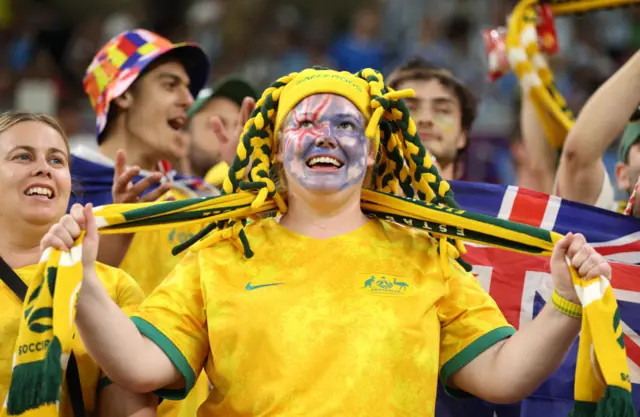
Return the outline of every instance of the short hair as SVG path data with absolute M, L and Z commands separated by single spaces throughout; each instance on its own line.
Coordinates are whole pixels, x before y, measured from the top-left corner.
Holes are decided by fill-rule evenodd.
M 467 87 L 449 71 L 443 68 L 434 65 L 422 57 L 414 57 L 407 61 L 391 73 L 388 78 L 388 84 L 391 88 L 396 89 L 403 83 L 418 80 L 436 80 L 455 95 L 460 104 L 462 130 L 468 134 L 477 116 L 477 108 L 478 102 L 475 96 L 468 87 Z

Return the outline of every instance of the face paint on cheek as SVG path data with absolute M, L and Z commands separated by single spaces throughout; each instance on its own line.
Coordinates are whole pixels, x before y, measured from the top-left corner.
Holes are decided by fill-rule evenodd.
M 452 133 L 454 132 L 454 128 L 453 117 L 452 117 L 448 115 L 435 115 L 434 117 L 434 121 L 435 123 L 443 132 L 448 133 Z
M 290 154 L 285 163 L 286 168 L 290 174 L 294 177 L 299 179 L 305 176 L 304 165 L 300 159 L 294 158 Z
M 317 139 L 328 134 L 328 122 L 319 123 L 325 114 L 330 101 L 329 95 L 307 97 L 294 108 L 290 114 L 287 126 L 283 133 L 285 137 L 285 151 L 294 151 L 301 153 L 303 148 L 308 141 Z
M 318 139 L 329 134 L 327 122 L 320 122 L 329 104 L 331 95 L 316 96 L 308 97 L 302 101 L 293 109 L 288 118 L 289 119 L 283 132 L 283 142 L 285 158 L 285 167 L 291 176 L 298 179 L 302 179 L 306 176 L 304 151 L 312 143 Z
M 364 132 L 357 131 L 359 132 L 353 132 L 349 135 L 345 135 L 341 140 L 341 144 L 347 156 L 346 167 L 347 173 L 345 182 L 341 185 L 340 189 L 344 189 L 360 181 L 364 176 L 366 172 L 366 165 L 368 150 L 367 144 L 368 140 L 364 135 Z
M 303 144 L 315 140 L 315 135 L 303 132 L 289 132 L 290 136 L 285 135 L 286 141 L 285 140 L 286 151 L 285 149 L 284 167 L 292 177 L 300 181 L 304 179 L 307 175 L 305 163 L 306 163 L 303 150 L 304 149 Z
M 346 136 L 346 135 L 341 138 L 341 145 L 345 148 L 353 148 L 357 146 L 361 146 L 362 140 L 360 137 L 352 136 Z

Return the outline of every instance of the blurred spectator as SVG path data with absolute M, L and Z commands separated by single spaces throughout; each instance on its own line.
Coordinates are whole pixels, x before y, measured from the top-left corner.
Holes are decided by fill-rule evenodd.
M 67 99 L 59 102 L 57 116 L 58 120 L 66 133 L 69 139 L 71 147 L 75 147 L 79 145 L 88 146 L 93 148 L 97 148 L 97 143 L 95 134 L 92 130 L 96 123 L 86 123 L 80 103 L 78 99 Z
M 437 23 L 430 18 L 425 18 L 422 23 L 421 37 L 412 49 L 411 54 L 423 57 L 437 66 L 449 69 L 461 80 L 472 88 L 475 94 L 480 95 L 483 86 L 486 82 L 486 74 L 481 40 L 479 36 L 472 36 L 473 24 L 467 16 L 455 14 L 449 18 L 439 32 Z
M 225 7 L 224 2 L 216 0 L 197 0 L 187 9 L 186 16 L 186 22 L 189 29 L 189 38 L 200 45 L 211 60 L 217 58 L 221 54 L 222 42 L 222 36 L 219 24 L 223 16 Z
M 374 7 L 366 6 L 357 11 L 353 20 L 350 32 L 335 42 L 331 49 L 331 57 L 336 63 L 338 69 L 352 72 L 356 72 L 364 68 L 381 68 L 384 66 L 385 54 L 384 48 L 377 39 L 380 18 L 378 10 Z
M 73 80 L 81 80 L 84 75 L 87 65 L 91 60 L 95 51 L 99 49 L 103 42 L 102 38 L 105 32 L 101 30 L 102 20 L 97 17 L 89 17 L 78 25 L 73 32 L 68 42 L 63 61 Z M 80 84 L 78 88 L 80 91 Z
M 37 32 L 34 26 L 28 19 L 24 19 L 17 25 L 13 39 L 11 39 L 9 46 L 9 60 L 11 69 L 16 72 L 25 70 L 29 64 L 35 52 L 37 36 Z

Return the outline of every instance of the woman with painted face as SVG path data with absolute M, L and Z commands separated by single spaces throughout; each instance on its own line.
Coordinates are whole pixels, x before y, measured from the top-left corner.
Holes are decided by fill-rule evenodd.
M 40 241 L 49 229 L 63 226 L 55 226 L 65 213 L 71 190 L 70 160 L 67 136 L 57 122 L 48 116 L 28 113 L 11 112 L 0 115 L 0 191 L 2 198 L 0 213 L 0 228 L 2 235 L 0 242 L 0 303 L 2 310 L 0 317 L 0 400 L 11 415 L 30 405 L 31 400 L 59 401 L 59 416 L 77 417 L 86 415 L 107 416 L 155 416 L 156 400 L 151 396 L 127 392 L 113 384 L 106 386 L 100 385 L 101 369 L 91 359 L 79 338 L 75 339 L 73 350 L 68 362 L 64 379 L 66 383 L 60 400 L 58 392 L 52 392 L 53 398 L 43 398 L 44 392 L 32 397 L 18 391 L 7 400 L 14 359 L 13 354 L 23 309 L 23 299 L 41 256 Z M 120 270 L 96 263 L 95 268 L 97 284 L 117 309 L 132 313 L 143 299 L 143 292 L 130 277 Z M 24 353 L 46 349 L 46 342 L 18 347 L 18 351 Z M 50 323 L 45 317 L 36 318 L 28 314 L 29 323 L 46 325 Z
M 529 326 L 516 333 L 478 281 L 456 261 L 463 246 L 450 243 L 443 229 L 396 224 L 391 203 L 382 216 L 370 214 L 387 200 L 411 206 L 427 203 L 455 204 L 451 193 L 426 154 L 402 98 L 413 92 L 387 90 L 379 73 L 368 69 L 357 74 L 312 68 L 280 79 L 265 91 L 246 127 L 223 191 L 229 195 L 254 190 L 256 198 L 249 208 L 197 244 L 201 247 L 186 256 L 166 280 L 146 299 L 131 321 L 119 311 L 99 284 L 93 271 L 85 269 L 75 319 L 90 353 L 116 383 L 138 392 L 155 391 L 166 398 L 184 398 L 203 368 L 214 385 L 208 399 L 200 408 L 198 416 L 235 415 L 433 415 L 438 375 L 451 394 L 471 394 L 495 402 L 513 402 L 529 394 L 557 368 L 580 330 L 579 303 L 565 258 L 570 258 L 582 277 L 611 276 L 608 264 L 578 235 L 569 235 L 558 242 L 550 262 L 557 298 L 566 308 L 550 303 Z M 71 215 L 43 239 L 43 245 L 69 250 L 81 224 L 86 224 L 83 260 L 94 258 L 97 250 L 97 225 L 90 208 L 74 205 Z M 246 217 L 265 204 L 271 213 L 276 205 L 283 216 L 262 218 L 245 225 Z M 398 197 L 400 187 L 406 198 Z

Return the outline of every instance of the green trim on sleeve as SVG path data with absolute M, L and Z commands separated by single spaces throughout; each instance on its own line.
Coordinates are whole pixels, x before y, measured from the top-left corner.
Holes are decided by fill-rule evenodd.
M 187 360 L 184 356 L 171 340 L 153 325 L 147 321 L 139 317 L 132 317 L 131 319 L 141 333 L 155 343 L 167 356 L 185 379 L 185 387 L 181 389 L 160 389 L 154 392 L 158 396 L 170 400 L 181 400 L 185 398 L 193 387 L 195 383 L 195 373 Z
M 458 390 L 448 387 L 446 383 L 449 377 L 469 363 L 486 350 L 500 341 L 513 335 L 517 331 L 511 326 L 506 326 L 494 329 L 483 335 L 477 339 L 457 354 L 443 365 L 440 371 L 441 382 L 447 394 L 455 398 L 468 398 L 472 395 L 460 390 Z

